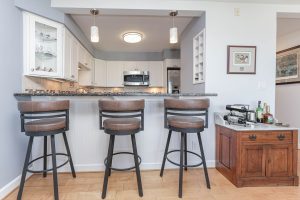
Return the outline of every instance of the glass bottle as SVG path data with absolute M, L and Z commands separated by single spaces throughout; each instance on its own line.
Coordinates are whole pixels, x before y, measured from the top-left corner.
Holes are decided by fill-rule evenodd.
M 263 121 L 263 109 L 261 107 L 261 101 L 258 101 L 258 106 L 256 110 L 256 114 L 257 122 L 262 123 Z
M 272 114 L 270 112 L 270 106 L 266 106 L 266 113 L 264 115 L 264 123 L 271 124 L 273 124 L 274 119 Z

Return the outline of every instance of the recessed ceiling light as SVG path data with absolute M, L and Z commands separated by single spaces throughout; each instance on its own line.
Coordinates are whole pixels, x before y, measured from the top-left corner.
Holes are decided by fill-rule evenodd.
M 123 35 L 123 40 L 128 43 L 137 43 L 141 41 L 143 37 L 144 36 L 140 33 L 136 32 L 128 32 L 124 34 Z

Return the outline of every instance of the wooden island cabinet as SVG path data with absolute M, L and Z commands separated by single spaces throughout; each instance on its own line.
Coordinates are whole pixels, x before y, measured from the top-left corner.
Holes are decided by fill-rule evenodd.
M 294 186 L 298 186 L 297 165 L 297 157 L 298 133 L 297 129 L 281 128 L 277 128 L 272 129 L 273 126 L 263 125 L 266 127 L 255 129 L 240 128 L 234 125 L 232 129 L 230 125 L 223 126 L 221 125 L 216 125 L 216 169 L 236 186 L 238 187 L 251 186 L 275 186 L 279 185 Z

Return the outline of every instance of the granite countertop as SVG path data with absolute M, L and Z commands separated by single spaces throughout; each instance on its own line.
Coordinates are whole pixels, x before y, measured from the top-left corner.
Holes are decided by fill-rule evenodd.
M 18 97 L 22 97 L 22 96 L 26 97 L 27 96 L 154 96 L 171 97 L 190 96 L 217 96 L 217 94 L 215 93 L 187 93 L 175 94 L 161 93 L 157 93 L 137 92 L 115 92 L 117 93 L 111 92 L 104 92 L 96 93 L 98 92 L 88 93 L 69 92 L 63 93 L 56 93 L 48 92 L 45 92 L 41 93 L 14 93 L 14 96 Z
M 277 126 L 273 124 L 266 124 L 258 123 L 247 126 L 243 126 L 230 124 L 226 121 L 223 119 L 224 113 L 220 113 L 216 112 L 214 114 L 214 120 L 216 125 L 219 125 L 232 130 L 237 131 L 274 131 L 293 130 L 298 130 L 298 128 L 293 127 L 289 127 Z

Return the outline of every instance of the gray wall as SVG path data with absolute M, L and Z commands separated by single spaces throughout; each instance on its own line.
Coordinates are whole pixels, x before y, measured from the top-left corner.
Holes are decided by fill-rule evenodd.
M 205 90 L 205 84 L 193 84 L 193 37 L 199 33 L 199 32 L 205 28 L 205 14 L 204 14 L 200 17 L 194 18 L 186 28 L 181 35 L 181 46 L 180 44 L 181 54 L 181 92 L 185 93 L 194 92 L 204 92 Z
M 93 55 L 95 55 L 94 49 L 88 38 L 86 37 L 82 31 L 74 21 L 71 17 L 70 15 L 67 15 L 60 11 L 54 8 L 51 8 L 51 0 L 14 0 L 16 6 L 23 10 L 25 10 L 50 19 L 61 23 L 65 24 L 66 26 L 74 35 L 89 52 Z
M 0 74 L 0 87 L 1 95 L 0 114 L 1 128 L 0 151 L 0 188 L 7 184 L 21 174 L 21 170 L 23 163 L 28 139 L 20 131 L 20 126 L 19 113 L 17 109 L 17 102 L 13 95 L 13 93 L 21 91 L 22 61 L 22 18 L 20 10 L 15 7 L 13 1 L 9 0 L 2 0 L 0 8 L 0 23 L 2 27 L 0 30 L 0 42 L 1 46 L 0 50 L 2 71 Z
M 180 57 L 180 50 L 178 49 L 165 49 L 161 52 L 115 52 L 95 51 L 95 57 L 99 59 L 108 60 L 128 61 L 161 61 L 165 59 L 179 59 Z

